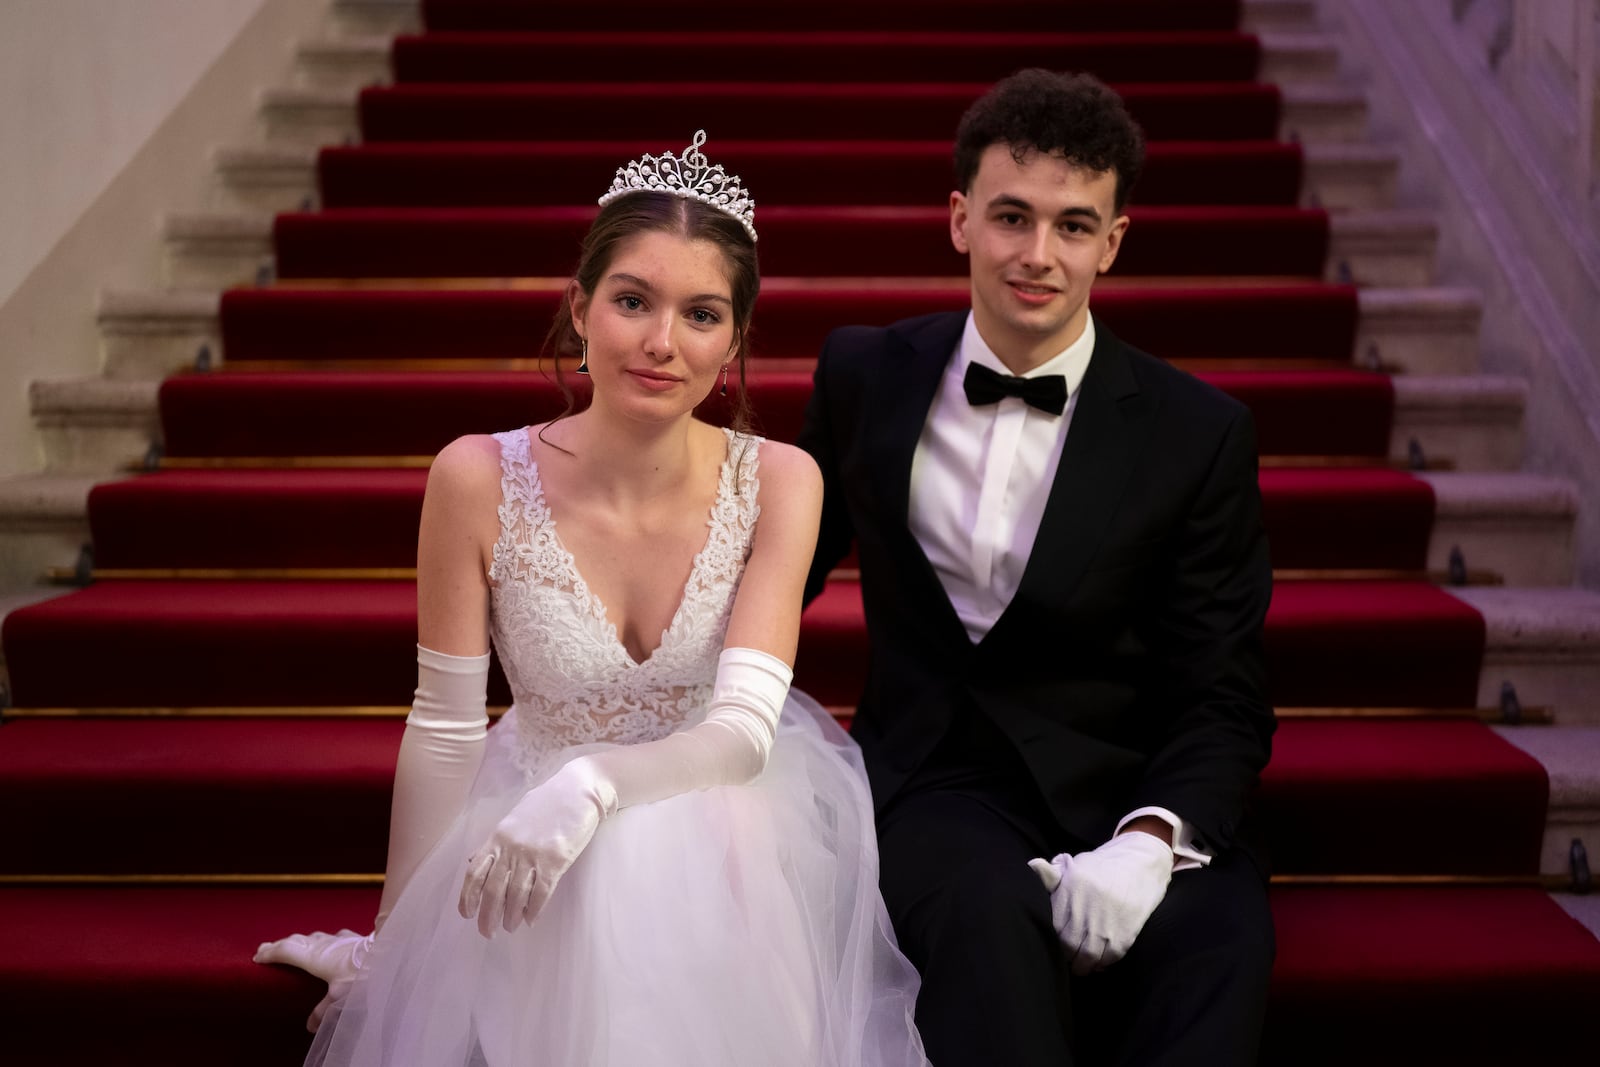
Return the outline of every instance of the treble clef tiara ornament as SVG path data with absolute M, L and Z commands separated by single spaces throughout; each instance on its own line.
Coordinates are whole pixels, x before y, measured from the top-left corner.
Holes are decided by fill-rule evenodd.
M 754 203 L 744 190 L 738 177 L 727 174 L 721 164 L 711 165 L 700 150 L 707 140 L 705 130 L 699 130 L 681 156 L 665 153 L 659 156 L 646 155 L 619 168 L 611 188 L 597 201 L 601 207 L 623 194 L 640 191 L 663 192 L 697 200 L 736 219 L 754 241 L 758 238 L 753 223 Z

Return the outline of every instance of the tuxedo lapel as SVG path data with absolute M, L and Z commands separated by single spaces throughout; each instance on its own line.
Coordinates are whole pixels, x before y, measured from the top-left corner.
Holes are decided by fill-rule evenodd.
M 1141 402 L 1139 385 L 1123 344 L 1096 320 L 1096 343 L 1074 407 L 1063 451 L 1032 549 L 1012 605 L 1024 600 L 1061 603 L 1075 587 L 1088 564 L 1100 547 L 1104 533 L 1150 432 L 1149 406 Z M 1009 607 L 989 634 L 1003 629 Z
M 874 489 L 884 503 L 884 514 L 899 528 L 908 529 L 910 476 L 916 448 L 943 373 L 965 327 L 965 312 L 923 318 L 890 330 L 892 345 L 884 365 L 880 367 L 869 396 L 872 440 L 867 454 L 880 457 L 873 472 Z

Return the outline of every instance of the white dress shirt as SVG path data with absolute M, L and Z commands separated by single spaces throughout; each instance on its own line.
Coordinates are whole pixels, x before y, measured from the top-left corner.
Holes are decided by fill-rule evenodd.
M 993 626 L 1017 592 L 1053 485 L 1082 382 L 1095 345 L 1095 326 L 1091 315 L 1077 341 L 1021 377 L 1064 376 L 1068 399 L 1060 417 L 1037 409 L 1017 397 L 1004 397 L 997 404 L 978 406 L 968 403 L 963 384 L 968 365 L 975 362 L 1005 376 L 1011 373 L 979 334 L 970 311 L 963 334 L 937 389 L 913 457 L 908 515 L 909 526 L 933 567 L 970 639 L 977 644 Z M 1116 829 L 1141 816 L 1153 814 L 1172 825 L 1176 871 L 1209 864 L 1211 856 L 1193 846 L 1194 830 L 1173 812 L 1150 806 L 1128 813 Z

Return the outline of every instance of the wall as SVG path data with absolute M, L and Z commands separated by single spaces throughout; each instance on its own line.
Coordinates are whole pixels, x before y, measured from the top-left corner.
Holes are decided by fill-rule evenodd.
M 319 32 L 329 0 L 5 0 L 0 3 L 0 247 L 0 477 L 36 470 L 42 458 L 25 397 L 29 379 L 97 374 L 100 344 L 94 322 L 96 295 L 101 288 L 159 286 L 160 222 L 167 211 L 203 208 L 211 174 L 209 152 L 219 144 L 254 139 L 254 100 L 258 89 L 290 80 L 294 40 Z
M 1439 222 L 1438 277 L 1442 284 L 1472 285 L 1483 294 L 1482 369 L 1487 373 L 1517 376 L 1529 382 L 1524 468 L 1571 479 L 1578 489 L 1577 578 L 1580 585 L 1600 589 L 1600 246 L 1590 192 L 1577 177 L 1571 136 L 1560 136 L 1552 115 L 1530 111 L 1530 100 L 1516 91 L 1515 41 L 1509 32 L 1495 40 L 1515 4 L 1454 0 L 1417 0 L 1400 6 L 1389 0 L 1319 0 L 1319 12 L 1339 42 L 1347 73 L 1367 90 L 1374 140 L 1399 148 L 1404 159 L 1399 191 L 1402 206 L 1428 208 Z

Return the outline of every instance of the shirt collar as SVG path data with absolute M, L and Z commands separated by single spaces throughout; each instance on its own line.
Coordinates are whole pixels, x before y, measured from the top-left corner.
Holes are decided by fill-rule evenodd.
M 1049 375 L 1060 375 L 1064 377 L 1068 396 L 1075 394 L 1086 372 L 1095 344 L 1095 322 L 1092 314 L 1085 317 L 1085 326 L 1080 337 L 1055 356 L 1019 377 L 1031 378 Z M 976 327 L 973 313 L 969 311 L 955 359 L 951 359 L 950 372 L 958 381 L 964 378 L 967 366 L 971 363 L 982 365 L 1000 374 L 1010 376 L 1011 372 L 981 337 Z

